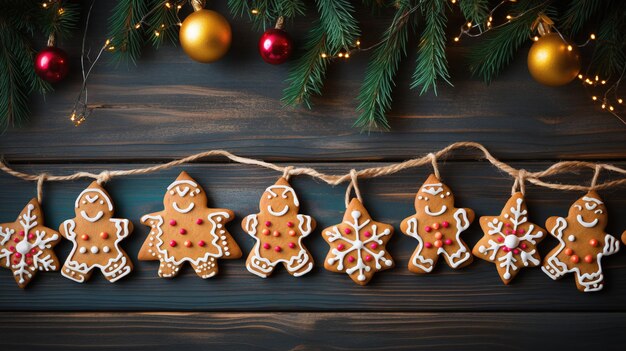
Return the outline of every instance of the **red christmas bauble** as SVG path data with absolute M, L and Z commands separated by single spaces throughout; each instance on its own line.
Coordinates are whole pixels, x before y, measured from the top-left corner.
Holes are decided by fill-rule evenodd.
M 67 75 L 69 68 L 69 62 L 66 53 L 62 50 L 55 47 L 46 47 L 39 52 L 35 57 L 34 68 L 38 76 L 51 83 L 55 83 L 60 81 Z
M 293 44 L 291 38 L 286 31 L 279 29 L 267 29 L 261 37 L 259 41 L 259 53 L 265 62 L 276 65 L 286 62 L 292 54 Z

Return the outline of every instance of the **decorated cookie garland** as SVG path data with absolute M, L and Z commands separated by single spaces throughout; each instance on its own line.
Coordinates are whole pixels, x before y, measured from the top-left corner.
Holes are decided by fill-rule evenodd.
M 626 184 L 626 177 L 597 184 L 600 171 L 606 170 L 625 175 L 626 170 L 612 165 L 573 161 L 558 162 L 545 170 L 532 173 L 516 169 L 494 158 L 482 145 L 471 142 L 459 142 L 426 156 L 387 166 L 356 170 L 344 175 L 328 175 L 311 168 L 284 167 L 258 160 L 240 157 L 222 150 L 212 150 L 160 165 L 131 170 L 102 171 L 99 175 L 85 172 L 62 176 L 44 174 L 33 175 L 15 171 L 0 161 L 0 170 L 19 178 L 37 182 L 38 197 L 28 203 L 15 222 L 0 224 L 0 266 L 11 270 L 19 287 L 25 287 L 38 270 L 59 270 L 59 263 L 53 250 L 62 235 L 74 245 L 61 271 L 62 275 L 77 282 L 87 281 L 96 267 L 112 283 L 132 272 L 132 261 L 118 244 L 134 230 L 130 219 L 114 218 L 113 201 L 101 185 L 113 177 L 146 174 L 175 167 L 201 158 L 220 155 L 242 164 L 254 165 L 282 172 L 283 176 L 262 194 L 259 213 L 246 216 L 241 223 L 243 228 L 256 242 L 245 263 L 249 271 L 263 278 L 268 277 L 280 262 L 292 276 L 301 276 L 312 270 L 315 262 L 302 241 L 315 229 L 316 223 L 311 216 L 300 214 L 300 201 L 288 181 L 290 176 L 307 174 L 333 186 L 348 181 L 346 208 L 342 222 L 324 229 L 321 234 L 330 247 L 323 266 L 329 271 L 347 273 L 356 284 L 366 285 L 376 272 L 392 268 L 395 262 L 385 247 L 393 233 L 393 226 L 373 220 L 363 204 L 356 178 L 373 178 L 432 163 L 434 171 L 415 195 L 415 214 L 403 220 L 400 227 L 404 234 L 414 237 L 419 242 L 407 266 L 413 273 L 431 273 L 441 255 L 451 268 L 461 268 L 472 262 L 472 255 L 494 263 L 503 282 L 507 285 L 523 267 L 535 267 L 541 264 L 537 246 L 547 231 L 528 221 L 528 211 L 524 197 L 524 181 L 546 188 L 588 192 L 572 205 L 566 218 L 550 217 L 545 227 L 560 243 L 545 258 L 541 268 L 550 278 L 557 279 L 574 272 L 579 291 L 597 291 L 603 288 L 602 257 L 616 254 L 621 243 L 605 231 L 608 220 L 606 207 L 596 191 Z M 187 173 L 183 172 L 166 188 L 163 211 L 142 216 L 141 222 L 151 228 L 138 256 L 140 260 L 159 260 L 159 277 L 170 278 L 176 276 L 184 262 L 188 262 L 202 279 L 216 275 L 218 258 L 233 259 L 241 257 L 241 250 L 225 227 L 235 216 L 232 210 L 207 208 L 207 194 Z M 441 181 L 436 160 L 454 150 L 467 147 L 480 150 L 489 162 L 515 179 L 512 194 L 499 216 L 484 216 L 479 220 L 485 236 L 470 251 L 460 236 L 472 223 L 475 214 L 471 209 L 455 207 L 452 191 Z M 43 181 L 71 181 L 81 178 L 96 178 L 77 198 L 74 204 L 76 216 L 63 222 L 58 232 L 44 226 L 41 205 Z M 543 182 L 542 178 L 580 168 L 591 168 L 595 171 L 591 186 Z M 626 230 L 621 239 L 626 245 Z M 351 199 L 351 189 L 357 196 Z
M 360 285 L 366 285 L 376 272 L 393 268 L 394 262 L 386 247 L 392 235 L 394 230 L 392 225 L 374 221 L 364 206 L 357 183 L 356 170 L 351 170 L 351 182 L 347 189 L 345 201 L 346 207 L 342 222 L 322 230 L 322 238 L 331 246 L 324 262 L 324 268 L 330 271 L 348 274 L 353 281 Z M 355 191 L 356 197 L 350 200 L 351 188 Z
M 234 219 L 234 212 L 227 209 L 215 209 L 207 208 L 207 198 L 206 194 L 196 181 L 185 172 L 181 172 L 177 179 L 167 187 L 163 202 L 165 210 L 145 215 L 141 219 L 142 223 L 150 227 L 150 232 L 138 255 L 139 260 L 160 260 L 158 275 L 163 278 L 172 278 L 176 276 L 184 262 L 189 262 L 198 276 L 204 279 L 214 276 L 218 273 L 217 259 L 221 258 L 232 259 L 240 258 L 242 254 L 240 248 L 226 229 L 226 224 Z

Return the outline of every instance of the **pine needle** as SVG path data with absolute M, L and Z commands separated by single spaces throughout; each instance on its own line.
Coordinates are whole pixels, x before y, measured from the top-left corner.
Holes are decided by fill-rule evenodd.
M 141 32 L 135 28 L 135 27 L 147 12 L 147 1 L 143 0 L 119 0 L 109 20 L 109 30 L 108 37 L 114 50 L 112 50 L 112 63 L 116 65 L 122 62 L 131 62 L 135 64 L 140 55 L 145 39 Z

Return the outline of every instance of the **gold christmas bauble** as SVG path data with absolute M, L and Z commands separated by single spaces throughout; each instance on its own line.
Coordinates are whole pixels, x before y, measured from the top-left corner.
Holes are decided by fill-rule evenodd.
M 535 80 L 542 84 L 549 86 L 558 86 L 566 84 L 575 79 L 579 72 L 581 67 L 579 52 L 576 46 L 569 44 L 565 41 L 556 33 L 548 33 L 537 40 L 531 47 L 528 56 L 528 68 L 531 75 Z
M 230 25 L 226 19 L 219 13 L 211 10 L 202 9 L 192 13 L 184 19 L 180 29 L 179 36 L 181 45 L 186 54 L 194 60 L 204 63 L 208 63 L 216 61 L 226 54 L 230 47 L 232 34 Z

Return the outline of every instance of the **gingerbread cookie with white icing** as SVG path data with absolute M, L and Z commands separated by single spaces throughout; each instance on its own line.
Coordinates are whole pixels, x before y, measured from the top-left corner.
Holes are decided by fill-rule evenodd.
M 242 222 L 242 228 L 257 241 L 247 259 L 246 266 L 249 271 L 263 278 L 270 276 L 278 264 L 282 263 L 290 274 L 297 277 L 307 273 L 315 266 L 311 255 L 301 241 L 314 230 L 316 223 L 314 219 L 307 215 L 299 214 L 299 201 L 295 192 L 286 179 L 281 177 L 275 184 L 267 188 L 260 199 L 260 213 L 248 215 Z
M 0 224 L 0 266 L 11 270 L 15 280 L 20 288 L 25 288 L 38 271 L 54 271 L 59 269 L 59 262 L 53 250 L 54 246 L 59 242 L 61 237 L 57 231 L 44 226 L 43 212 L 37 199 L 31 199 L 14 222 Z
M 590 191 L 571 206 L 567 217 L 550 217 L 546 222 L 546 227 L 551 234 L 559 240 L 559 245 L 551 251 L 545 258 L 542 269 L 548 276 L 555 280 L 560 278 L 569 273 L 575 273 L 576 283 L 578 290 L 585 292 L 599 291 L 604 287 L 601 260 L 604 256 L 612 255 L 619 251 L 620 243 L 616 238 L 604 232 L 608 221 L 607 210 L 599 195 L 594 191 Z
M 327 228 L 322 231 L 323 238 L 329 244 L 330 249 L 324 262 L 324 267 L 329 271 L 348 274 L 353 281 L 360 285 L 366 285 L 376 272 L 392 268 L 394 264 L 392 257 L 386 249 L 386 245 L 389 241 L 393 233 L 393 226 L 388 224 L 374 221 L 358 198 L 353 198 L 345 212 L 342 223 Z
M 454 208 L 454 196 L 449 187 L 441 182 L 435 175 L 431 174 L 416 194 L 415 203 L 416 214 L 403 220 L 400 228 L 403 233 L 418 240 L 418 245 L 409 262 L 408 267 L 410 271 L 420 274 L 432 272 L 441 254 L 450 267 L 457 269 L 472 263 L 472 256 L 468 247 L 460 237 L 461 233 L 468 228 L 474 219 L 474 212 L 468 208 Z
M 109 195 L 95 180 L 90 186 L 80 193 L 75 202 L 75 211 L 76 217 L 65 221 L 61 225 L 59 231 L 65 238 L 73 243 L 73 247 L 61 271 L 63 276 L 80 283 L 87 281 L 91 276 L 95 268 L 99 269 L 107 280 L 114 282 L 127 275 L 131 272 L 133 267 L 132 262 L 126 253 L 120 248 L 119 243 L 133 231 L 133 224 L 127 219 L 113 218 L 114 212 L 113 204 Z
M 187 262 L 192 266 L 197 275 L 204 279 L 212 277 L 218 273 L 217 260 L 221 258 L 228 259 L 241 258 L 242 252 L 226 228 L 226 224 L 234 219 L 234 212 L 228 209 L 214 208 L 207 208 L 207 197 L 205 192 L 199 184 L 185 172 L 181 172 L 175 181 L 168 186 L 163 200 L 164 210 L 159 212 L 144 215 L 141 219 L 142 223 L 150 227 L 150 232 L 138 255 L 139 260 L 156 260 L 160 261 L 158 272 L 159 277 L 166 278 L 173 278 L 178 274 L 182 265 Z
M 479 221 L 485 236 L 474 246 L 472 253 L 477 257 L 495 264 L 498 272 L 504 284 L 509 284 L 522 267 L 538 267 L 541 263 L 541 259 L 537 250 L 537 246 L 545 237 L 546 230 L 528 221 L 528 212 L 523 193 L 517 192 L 511 196 L 503 208 L 499 216 L 482 216 Z

